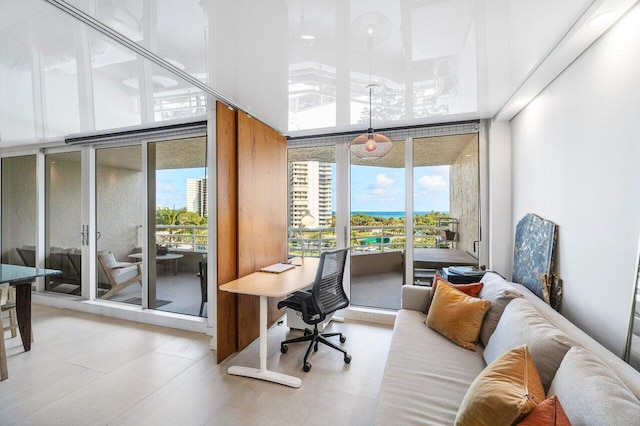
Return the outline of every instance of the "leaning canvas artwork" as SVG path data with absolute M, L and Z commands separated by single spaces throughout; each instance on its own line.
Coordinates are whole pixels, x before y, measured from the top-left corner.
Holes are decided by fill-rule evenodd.
M 558 234 L 558 228 L 556 224 L 531 213 L 527 213 L 524 218 L 519 221 L 516 228 L 514 254 L 514 262 L 512 280 L 525 286 L 542 299 L 545 300 L 543 288 L 542 275 L 550 275 L 553 271 L 556 245 Z

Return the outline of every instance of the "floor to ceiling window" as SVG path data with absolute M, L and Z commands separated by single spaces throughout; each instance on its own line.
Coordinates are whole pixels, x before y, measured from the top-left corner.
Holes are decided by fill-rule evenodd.
M 26 156 L 8 157 L 1 159 L 2 175 L 1 197 L 2 209 L 2 263 L 29 266 L 35 266 L 36 256 L 37 226 L 36 157 L 35 155 L 24 155 Z
M 405 246 L 405 141 L 394 141 L 392 151 L 386 156 L 380 159 L 359 159 L 351 154 L 351 212 L 350 216 L 351 230 L 351 301 L 354 305 L 386 309 L 400 309 L 400 291 L 402 284 L 402 256 Z
M 144 214 L 144 177 L 142 171 L 142 148 L 140 144 L 126 147 L 102 148 L 96 150 L 96 218 L 97 258 L 96 297 L 100 299 L 126 303 L 138 306 L 142 305 L 142 258 L 131 257 L 142 250 Z
M 414 249 L 413 256 L 415 268 L 409 281 L 419 285 L 430 285 L 437 268 L 430 261 L 434 248 L 464 251 L 478 258 L 479 222 L 479 149 L 477 132 L 468 134 L 419 138 L 413 139 L 413 245 Z
M 334 146 L 324 146 L 288 149 L 288 250 L 289 256 L 311 256 L 318 257 L 322 251 L 330 250 L 336 247 L 335 213 L 336 170 Z
M 81 190 L 82 178 L 81 155 L 80 151 L 46 154 L 45 162 L 45 267 L 60 270 L 63 274 L 45 279 L 45 290 L 61 293 L 76 295 L 81 295 L 81 242 L 78 237 L 81 227 Z
M 149 243 L 149 263 L 156 266 L 149 269 L 149 307 L 164 311 L 200 316 L 206 316 L 207 293 L 206 288 L 206 275 L 208 235 L 207 228 L 209 214 L 207 195 L 208 178 L 206 148 L 206 136 L 193 138 L 165 141 L 150 144 L 148 150 L 150 175 L 155 182 L 150 187 L 149 199 L 156 200 L 149 207 L 155 206 L 155 221 L 149 224 L 153 229 Z
M 438 249 L 440 255 L 454 255 L 459 251 L 467 252 L 469 264 L 476 264 L 479 253 L 479 146 L 477 133 L 427 137 L 417 136 L 394 137 L 392 152 L 380 159 L 360 159 L 349 153 L 350 161 L 336 160 L 337 145 L 313 146 L 313 142 L 321 144 L 330 138 L 292 142 L 289 151 L 289 256 L 319 256 L 321 251 L 336 246 L 336 237 L 342 235 L 342 230 L 336 231 L 336 199 L 348 191 L 350 210 L 342 213 L 350 225 L 345 244 L 352 247 L 349 278 L 351 304 L 370 308 L 396 310 L 400 308 L 401 287 L 405 284 L 430 285 L 436 271 L 422 265 L 426 251 Z M 323 218 L 322 201 L 331 190 L 331 224 Z M 338 181 L 335 176 L 347 165 L 349 179 Z M 349 138 L 336 138 L 336 143 L 348 144 Z M 422 130 L 422 135 L 441 131 Z M 331 181 L 322 179 L 331 173 Z M 473 124 L 462 128 L 474 128 Z

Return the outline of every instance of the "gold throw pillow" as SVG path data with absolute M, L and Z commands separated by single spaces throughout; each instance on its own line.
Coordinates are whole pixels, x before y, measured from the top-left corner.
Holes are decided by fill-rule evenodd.
M 491 305 L 491 301 L 471 297 L 456 289 L 442 280 L 437 288 L 425 322 L 431 328 L 448 338 L 461 347 L 475 351 L 476 345 L 485 315 Z
M 455 422 L 455 426 L 472 425 L 476 426 L 487 425 L 510 425 L 523 419 L 540 403 L 545 399 L 542 383 L 526 345 L 521 345 L 503 354 L 490 364 L 477 376 L 466 393 L 457 414 Z

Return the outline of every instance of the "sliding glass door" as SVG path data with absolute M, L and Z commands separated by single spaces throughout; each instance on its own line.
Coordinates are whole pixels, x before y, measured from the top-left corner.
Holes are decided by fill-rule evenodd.
M 81 187 L 83 181 L 82 172 L 81 155 L 80 151 L 46 154 L 45 159 L 45 267 L 62 271 L 61 275 L 53 276 L 45 280 L 45 290 L 64 294 L 81 295 L 81 261 L 82 243 L 78 237 L 81 230 L 81 210 L 82 206 Z
M 351 304 L 359 306 L 396 310 L 400 308 L 400 294 L 403 281 L 403 254 L 405 246 L 405 146 L 404 141 L 394 141 L 392 151 L 381 159 L 360 159 L 351 154 L 351 212 L 350 216 L 351 234 Z
M 142 251 L 144 215 L 145 210 L 144 199 L 145 182 L 142 170 L 142 148 L 140 144 L 126 147 L 103 148 L 95 150 L 96 213 L 97 249 L 96 268 L 97 272 L 96 287 L 96 298 L 141 306 L 142 302 L 142 258 L 135 255 Z
M 6 157 L 1 160 L 2 174 L 1 199 L 2 207 L 2 263 L 29 266 L 35 266 L 36 260 L 37 201 L 36 196 L 36 155 L 25 155 L 24 156 Z
M 196 316 L 206 316 L 207 289 L 206 284 L 207 250 L 208 239 L 207 226 L 209 216 L 207 195 L 208 179 L 206 147 L 207 141 L 205 136 L 152 143 L 148 145 L 149 199 L 149 209 L 153 209 L 154 220 L 149 220 L 150 234 L 148 255 L 150 268 L 149 273 L 149 307 L 153 309 Z

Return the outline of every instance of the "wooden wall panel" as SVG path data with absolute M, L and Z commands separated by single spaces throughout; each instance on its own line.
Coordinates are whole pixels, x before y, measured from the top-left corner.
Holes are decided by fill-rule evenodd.
M 217 204 L 217 282 L 218 286 L 238 278 L 237 221 L 238 213 L 237 150 L 237 111 L 228 109 L 227 106 L 218 102 L 216 109 L 216 152 L 217 182 L 216 190 Z M 217 362 L 219 363 L 238 350 L 237 337 L 237 295 L 217 289 Z
M 287 166 L 286 139 L 276 131 L 239 111 L 238 116 L 238 276 L 242 277 L 258 270 L 263 267 L 287 259 Z M 238 295 L 238 350 L 241 350 L 259 336 L 259 300 L 257 296 Z M 269 299 L 269 326 L 283 313 L 277 310 L 277 300 Z

